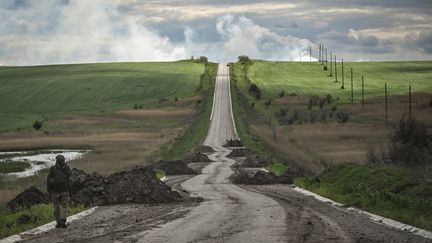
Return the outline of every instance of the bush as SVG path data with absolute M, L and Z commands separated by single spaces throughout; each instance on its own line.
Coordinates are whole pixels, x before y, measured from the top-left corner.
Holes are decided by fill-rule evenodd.
M 340 111 L 336 113 L 336 120 L 340 123 L 346 123 L 349 119 L 349 115 L 348 113 L 343 111 Z
M 389 154 L 389 156 L 392 162 L 409 165 L 415 165 L 432 164 L 432 136 L 428 134 L 427 126 L 415 119 L 410 119 L 405 116 L 403 116 L 393 130 L 390 136 L 391 144 L 391 148 Z
M 256 100 L 259 100 L 261 97 L 261 91 L 258 86 L 254 83 L 251 83 L 250 87 L 249 88 L 249 93 L 254 96 Z
M 250 64 L 252 63 L 251 59 L 247 56 L 245 55 L 240 56 L 238 57 L 238 61 L 242 64 Z
M 281 98 L 283 98 L 285 95 L 285 91 L 283 90 L 277 95 Z
M 268 100 L 264 102 L 264 104 L 267 108 L 271 105 L 272 101 L 273 100 L 269 99 Z
M 37 131 L 39 131 L 42 127 L 42 123 L 36 120 L 33 124 L 32 127 Z
M 138 104 L 134 104 L 134 109 L 138 109 L 139 108 Z
M 328 69 L 327 66 L 324 66 L 323 69 L 325 71 L 329 70 Z
M 200 56 L 199 61 L 201 63 L 207 64 L 208 60 L 206 56 Z
M 178 97 L 175 97 L 174 100 L 176 103 L 178 101 Z

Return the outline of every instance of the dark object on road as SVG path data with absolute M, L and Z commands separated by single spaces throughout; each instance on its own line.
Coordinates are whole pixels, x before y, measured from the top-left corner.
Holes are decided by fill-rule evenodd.
M 187 162 L 185 163 L 203 162 L 212 162 L 212 160 L 206 155 L 201 152 L 198 152 L 194 154 L 189 156 L 186 156 L 183 161 Z
M 158 179 L 157 179 L 153 170 L 151 167 L 137 167 L 130 171 L 117 172 L 106 177 L 94 173 L 90 175 L 82 171 L 76 169 L 72 170 L 71 191 L 73 204 L 82 204 L 86 206 L 103 205 L 129 203 L 161 203 L 178 202 L 182 200 L 179 193 L 171 190 L 171 188 Z
M 243 142 L 239 139 L 227 139 L 227 141 L 223 147 L 244 147 Z
M 188 167 L 186 163 L 180 160 L 172 161 L 164 161 L 162 160 L 150 166 L 154 169 L 159 169 L 164 171 L 166 175 L 182 175 L 193 174 L 197 174 L 193 169 Z
M 50 201 L 48 195 L 44 193 L 35 187 L 31 187 L 26 189 L 21 193 L 19 194 L 13 199 L 7 203 L 7 205 L 11 211 L 14 211 L 20 208 L 29 208 L 35 205 L 40 204 L 48 204 Z
M 249 149 L 245 148 L 235 148 L 237 149 L 233 149 L 230 154 L 229 153 L 227 157 L 232 157 L 230 158 L 239 157 L 246 157 L 251 154 L 251 151 Z

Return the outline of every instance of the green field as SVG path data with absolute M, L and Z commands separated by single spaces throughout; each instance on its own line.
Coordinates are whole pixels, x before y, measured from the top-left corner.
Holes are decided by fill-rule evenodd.
M 134 104 L 141 105 L 145 108 L 155 106 L 161 98 L 172 99 L 193 96 L 200 83 L 200 76 L 204 71 L 204 65 L 191 61 L 177 61 L 179 62 L 149 63 L 116 63 L 94 64 L 58 65 L 26 67 L 0 67 L 0 131 L 14 130 L 18 128 L 29 127 L 36 120 L 40 120 L 44 118 L 56 118 L 68 114 L 93 114 L 110 112 L 114 110 L 133 108 Z
M 389 95 L 407 93 L 408 87 L 411 84 L 413 92 L 432 92 L 432 62 L 348 62 L 344 64 L 345 89 L 341 89 L 341 85 L 342 73 L 341 66 L 338 62 L 338 78 L 339 82 L 335 82 L 334 70 L 333 77 L 329 77 L 329 71 L 323 71 L 323 67 L 320 63 L 266 61 L 254 60 L 252 65 L 248 67 L 248 77 L 252 82 L 256 83 L 262 92 L 262 99 L 269 99 L 278 98 L 278 93 L 284 90 L 287 95 L 293 94 L 302 95 L 323 95 L 330 94 L 334 97 L 339 97 L 342 102 L 350 100 L 350 68 L 354 69 L 354 96 L 355 100 L 359 100 L 361 96 L 361 75 L 364 75 L 365 91 L 365 97 L 380 96 L 384 96 L 384 82 L 388 83 L 389 91 Z

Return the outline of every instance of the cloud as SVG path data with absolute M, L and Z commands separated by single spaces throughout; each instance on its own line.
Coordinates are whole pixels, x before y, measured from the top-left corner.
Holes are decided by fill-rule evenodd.
M 409 48 L 429 54 L 432 54 L 432 31 L 421 31 L 417 33 L 411 33 L 407 35 L 406 35 L 404 44 Z
M 1 62 L 10 65 L 26 65 L 58 63 L 99 62 L 117 61 L 172 60 L 185 58 L 187 51 L 183 45 L 174 44 L 166 37 L 162 36 L 131 19 L 120 16 L 115 5 L 106 0 L 93 0 L 91 1 L 78 1 L 62 2 L 48 1 L 44 2 L 34 1 L 28 1 L 29 6 L 22 10 L 14 10 L 15 15 L 11 14 L 0 28 L 0 33 L 8 33 L 0 37 L 0 45 L 4 51 L 0 57 Z M 41 18 L 34 22 L 30 19 L 32 15 L 36 16 L 46 9 L 50 9 L 54 12 Z M 46 29 L 52 22 L 56 22 L 50 31 Z M 10 31 L 16 28 L 20 31 Z M 34 11 L 29 13 L 29 8 Z

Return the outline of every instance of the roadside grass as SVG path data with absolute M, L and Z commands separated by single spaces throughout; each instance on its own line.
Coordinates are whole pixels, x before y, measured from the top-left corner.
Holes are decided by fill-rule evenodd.
M 307 177 L 295 179 L 294 183 L 298 186 L 347 205 L 355 207 L 386 217 L 390 218 L 428 230 L 432 230 L 432 197 L 430 189 L 432 186 L 432 175 L 419 171 L 404 168 L 389 166 L 381 166 L 344 164 L 329 169 L 316 177 Z
M 0 205 L 0 239 L 5 237 L 25 231 L 36 227 L 50 222 L 54 220 L 53 213 L 53 208 L 51 204 L 49 205 L 44 204 L 34 206 L 28 209 L 21 209 L 16 212 L 11 212 L 6 206 Z M 68 214 L 71 215 L 78 213 L 86 209 L 81 206 L 69 208 Z
M 277 163 L 272 163 L 272 164 L 264 168 L 267 170 L 274 173 L 275 175 L 279 176 L 283 175 L 288 168 L 285 164 L 279 163 L 275 162 Z
M 166 176 L 166 174 L 164 170 L 157 169 L 155 170 L 156 176 L 159 180 L 160 179 Z
M 193 61 L 176 61 L 178 62 L 119 63 L 82 64 L 23 67 L 0 67 L 0 131 L 7 131 L 19 129 L 30 129 L 35 120 L 56 119 L 74 114 L 98 114 L 111 113 L 116 110 L 132 109 L 136 103 L 140 107 L 146 108 L 157 107 L 162 98 L 168 99 L 192 97 L 199 86 L 199 78 L 204 70 L 204 65 Z
M 194 147 L 200 144 L 205 138 L 207 134 L 210 123 L 209 119 L 212 107 L 214 87 L 217 73 L 218 64 L 214 63 L 207 63 L 204 74 L 201 77 L 200 88 L 200 92 L 202 99 L 199 105 L 198 111 L 193 121 L 186 129 L 183 134 L 176 138 L 172 143 L 164 145 L 159 156 L 166 160 L 180 159 Z
M 14 161 L 8 161 L 6 162 L 0 162 L 0 174 L 3 173 L 8 173 L 21 172 L 32 166 L 30 164 L 26 162 Z

